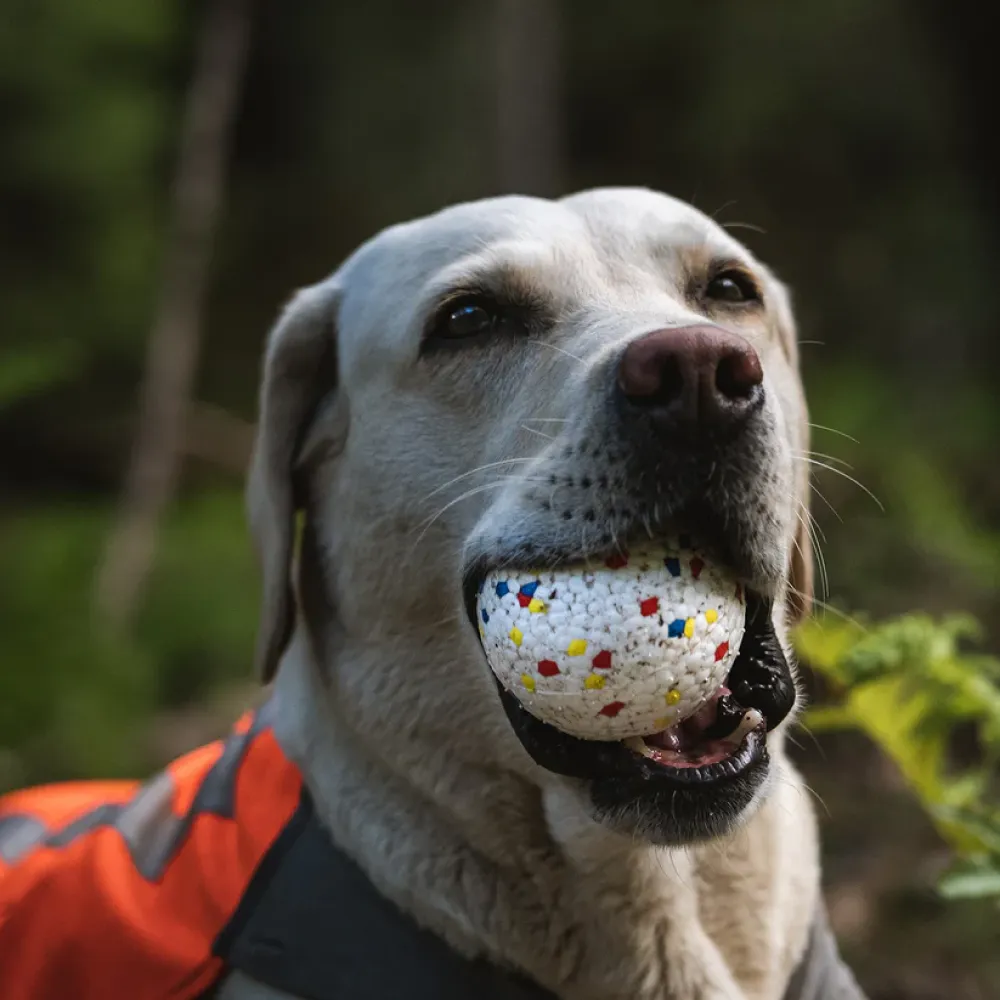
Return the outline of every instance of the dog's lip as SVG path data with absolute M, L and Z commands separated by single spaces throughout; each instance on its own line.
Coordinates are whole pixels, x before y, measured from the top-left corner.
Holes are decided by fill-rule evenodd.
M 682 748 L 675 749 L 667 745 L 672 729 L 650 736 L 630 738 L 622 741 L 631 752 L 651 761 L 660 768 L 673 773 L 675 780 L 689 784 L 699 784 L 736 777 L 754 763 L 756 743 L 766 741 L 766 724 L 760 712 L 754 709 L 745 711 L 742 721 L 726 736 L 705 738 L 711 725 L 707 726 L 693 742 Z
M 565 734 L 534 716 L 496 680 L 498 694 L 511 724 L 526 750 L 539 765 L 550 771 L 567 777 L 590 781 L 606 780 L 633 781 L 659 788 L 716 787 L 737 778 L 753 767 L 767 761 L 766 729 L 763 724 L 745 734 L 739 744 L 725 760 L 696 767 L 675 767 L 660 760 L 635 751 L 622 741 L 585 740 Z
M 627 738 L 621 741 L 633 752 L 650 759 L 659 765 L 681 771 L 692 771 L 726 764 L 735 755 L 749 733 L 760 728 L 766 735 L 766 723 L 763 715 L 758 709 L 745 707 L 736 703 L 729 688 L 724 685 L 693 714 L 656 733 Z
M 626 744 L 630 752 L 652 762 L 658 769 L 668 773 L 675 782 L 688 785 L 705 785 L 734 779 L 761 760 L 766 744 L 766 725 L 762 720 L 758 725 L 743 734 L 738 742 L 723 739 L 712 742 L 728 745 L 721 759 L 698 765 L 679 765 L 671 763 L 661 757 L 639 752 Z

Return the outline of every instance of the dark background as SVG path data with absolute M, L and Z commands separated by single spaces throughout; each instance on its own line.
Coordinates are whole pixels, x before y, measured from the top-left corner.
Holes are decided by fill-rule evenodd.
M 1000 174 L 995 47 L 977 6 L 966 0 L 798 0 L 672 4 L 650 0 L 504 0 L 338 3 L 136 0 L 1 0 L 0 18 L 0 788 L 60 777 L 143 773 L 219 731 L 248 696 L 257 593 L 240 496 L 264 333 L 291 290 L 328 274 L 355 245 L 385 225 L 456 201 L 502 192 L 555 194 L 603 184 L 652 186 L 685 199 L 730 226 L 794 288 L 818 459 L 814 511 L 822 529 L 828 615 L 968 610 L 987 624 L 989 649 L 999 649 L 1000 511 L 997 292 Z M 941 902 L 932 889 L 945 851 L 891 767 L 858 737 L 801 736 L 799 759 L 822 802 L 828 899 L 844 947 L 874 998 L 1000 997 L 1000 914 L 987 904 Z M 117 524 L 147 368 L 147 345 L 171 279 L 170 235 L 178 236 L 176 182 L 186 112 L 208 97 L 193 91 L 213 9 L 227 6 L 231 24 L 249 24 L 249 50 L 225 153 L 204 298 L 191 306 L 201 343 L 192 382 L 178 397 L 185 416 L 150 559 L 139 567 L 128 612 L 117 616 L 95 582 Z M 181 231 L 174 259 L 196 260 Z

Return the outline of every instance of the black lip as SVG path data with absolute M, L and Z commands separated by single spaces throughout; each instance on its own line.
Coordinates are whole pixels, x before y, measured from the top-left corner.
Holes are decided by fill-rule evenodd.
M 736 752 L 725 761 L 696 768 L 672 768 L 630 750 L 623 742 L 587 740 L 573 737 L 536 718 L 496 680 L 499 697 L 512 728 L 528 753 L 540 766 L 560 775 L 594 782 L 594 797 L 599 797 L 601 784 L 613 782 L 617 799 L 628 788 L 642 794 L 684 789 L 691 793 L 754 776 L 761 779 L 768 763 L 766 732 L 779 725 L 795 705 L 796 691 L 789 667 L 771 620 L 771 602 L 748 590 L 746 628 L 740 650 L 726 682 L 739 706 L 761 710 L 766 724 L 748 734 Z M 471 563 L 464 576 L 463 593 L 467 616 L 478 637 L 476 602 L 479 584 L 495 565 L 482 558 Z
M 571 736 L 538 719 L 529 712 L 497 681 L 499 696 L 513 730 L 535 762 L 546 769 L 564 776 L 599 782 L 626 780 L 649 786 L 650 783 L 677 788 L 689 788 L 729 781 L 738 777 L 753 766 L 767 762 L 766 738 L 762 727 L 747 734 L 737 751 L 725 761 L 696 768 L 673 768 L 656 762 L 631 750 L 621 741 L 586 740 Z

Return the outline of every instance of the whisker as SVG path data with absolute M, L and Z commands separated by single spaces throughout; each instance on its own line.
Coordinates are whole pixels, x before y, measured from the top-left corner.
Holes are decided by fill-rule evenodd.
M 786 494 L 792 503 L 797 513 L 801 512 L 811 523 L 817 532 L 820 539 L 825 543 L 827 539 L 825 534 L 817 519 L 810 509 L 809 504 L 800 499 L 797 495 L 791 494 Z M 810 490 L 816 490 L 810 474 L 808 482 Z M 806 524 L 802 516 L 799 516 L 799 521 L 802 526 L 806 528 Z
M 539 478 L 508 476 L 493 482 L 474 487 L 456 497 L 443 506 L 418 526 L 421 530 L 411 550 L 410 555 L 418 548 L 420 543 L 434 522 L 448 510 L 456 504 L 490 489 L 506 486 L 511 481 L 540 482 L 544 481 Z
M 712 219 L 716 219 L 720 213 L 737 204 L 737 199 L 729 199 L 714 211 L 709 214 Z
M 422 503 L 458 482 L 479 473 L 490 469 L 511 464 L 531 463 L 535 459 L 528 457 L 520 457 L 501 460 L 485 464 L 469 470 L 451 479 L 437 487 L 421 499 Z
M 534 340 L 533 343 L 550 349 L 558 353 L 560 353 L 584 365 L 585 363 L 584 359 L 573 354 L 553 344 L 543 340 Z
M 863 623 L 834 605 L 813 595 L 811 602 L 825 614 L 829 614 L 840 619 L 867 634 L 869 630 Z M 805 600 L 810 596 L 788 583 L 788 591 Z M 816 620 L 821 622 L 821 617 Z
M 763 235 L 767 235 L 767 231 L 762 227 L 755 224 L 743 221 L 731 221 L 729 222 L 720 223 L 724 229 L 744 229 L 753 231 Z
M 825 600 L 831 593 L 828 567 L 820 533 L 812 513 L 806 510 L 807 529 L 811 534 L 813 546 L 820 569 L 821 591 L 821 599 Z
M 804 734 L 808 736 L 812 742 L 817 752 L 824 761 L 826 760 L 826 750 L 822 743 L 808 725 L 807 725 L 800 719 L 796 721 L 797 727 L 802 730 Z
M 532 428 L 523 423 L 519 426 L 524 430 L 530 433 L 538 436 L 548 441 L 553 441 L 554 437 Z
M 883 514 L 885 509 L 881 502 L 870 489 L 865 486 L 858 480 L 842 470 L 814 459 L 806 458 L 805 460 L 815 467 L 821 468 L 838 475 L 847 480 L 855 485 L 871 498 Z
M 820 498 L 841 524 L 843 520 L 839 513 L 828 499 L 813 482 L 810 482 L 810 489 Z M 824 534 L 824 541 L 826 540 Z
M 845 460 L 836 456 L 813 450 L 807 450 L 795 453 L 800 457 L 811 457 L 829 460 L 848 469 L 854 468 Z
M 821 592 L 825 596 L 829 596 L 829 578 L 824 554 L 821 545 L 820 532 L 813 516 L 806 505 L 795 497 L 791 497 L 796 515 L 800 524 L 806 531 L 811 541 L 820 575 Z M 793 543 L 801 555 L 805 557 L 798 540 L 794 538 Z M 797 592 L 800 597 L 808 596 Z
M 801 788 L 802 787 L 813 796 L 817 803 L 822 807 L 828 818 L 832 818 L 832 814 L 825 801 L 819 793 L 815 791 L 810 784 L 803 780 Z
M 807 425 L 814 429 L 828 432 L 845 438 L 856 444 L 860 444 L 859 440 L 845 432 L 826 426 L 811 422 Z

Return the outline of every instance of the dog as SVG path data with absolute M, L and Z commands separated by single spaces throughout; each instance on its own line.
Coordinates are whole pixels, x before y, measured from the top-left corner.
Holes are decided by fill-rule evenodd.
M 215 969 L 211 990 L 225 1000 L 321 995 L 267 970 L 277 952 L 313 942 L 295 968 L 353 965 L 329 996 L 541 996 L 580 1000 L 770 1000 L 785 997 L 862 997 L 824 924 L 816 820 L 802 780 L 785 755 L 785 739 L 799 702 L 787 628 L 808 611 L 812 590 L 807 471 L 808 426 L 790 295 L 774 274 L 715 222 L 683 202 L 649 190 L 608 188 L 547 200 L 508 196 L 460 205 L 385 230 L 360 247 L 330 278 L 299 292 L 280 316 L 266 349 L 247 509 L 264 579 L 257 657 L 261 679 L 274 688 L 265 710 L 245 723 L 197 775 L 254 753 L 264 731 L 275 746 L 258 754 L 281 803 L 265 846 L 282 841 L 290 824 L 327 860 L 285 865 L 300 871 L 266 892 L 243 893 L 283 910 L 262 959 Z M 493 568 L 577 563 L 688 530 L 742 582 L 748 596 L 747 638 L 729 680 L 734 699 L 764 715 L 725 773 L 704 771 L 695 782 L 621 744 L 574 739 L 532 717 L 492 678 L 474 622 L 476 588 Z M 213 806 L 216 819 L 252 809 L 253 793 L 231 784 L 229 806 Z M 466 986 L 450 988 L 423 966 L 431 956 Z M 0 958 L 6 920 L 17 920 L 0 878 Z M 189 811 L 171 851 L 201 822 Z M 254 854 L 246 879 L 276 866 Z M 137 859 L 141 838 L 119 831 Z

